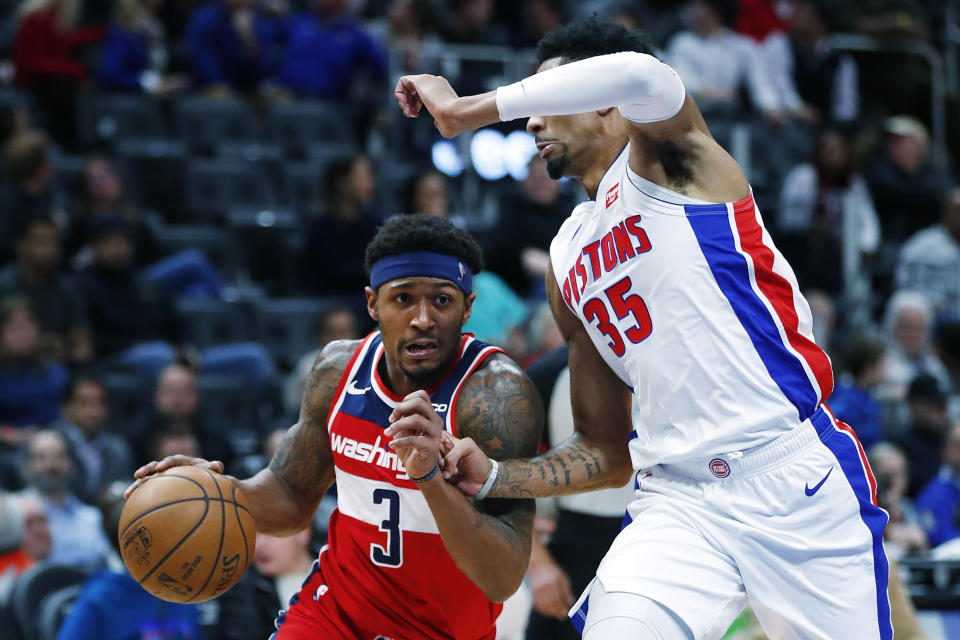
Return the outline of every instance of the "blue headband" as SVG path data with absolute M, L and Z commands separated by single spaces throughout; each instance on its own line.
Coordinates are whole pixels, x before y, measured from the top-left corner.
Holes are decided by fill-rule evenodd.
M 370 287 L 376 291 L 383 283 L 403 277 L 432 277 L 450 280 L 468 296 L 472 291 L 472 273 L 469 267 L 456 257 L 440 253 L 420 251 L 394 255 L 383 258 L 374 263 L 371 269 L 370 280 Z

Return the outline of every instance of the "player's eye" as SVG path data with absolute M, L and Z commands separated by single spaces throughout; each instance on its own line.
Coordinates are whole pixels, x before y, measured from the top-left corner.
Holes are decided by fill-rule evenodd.
M 446 294 L 441 294 L 436 297 L 435 300 L 438 305 L 447 305 L 452 301 L 452 297 Z
M 401 304 L 407 304 L 411 299 L 410 293 L 402 292 L 397 294 L 394 298 L 395 301 Z

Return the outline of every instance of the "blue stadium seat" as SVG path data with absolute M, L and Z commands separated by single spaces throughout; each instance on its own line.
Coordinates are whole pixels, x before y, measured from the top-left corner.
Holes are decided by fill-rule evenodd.
M 232 454 L 249 454 L 251 446 L 259 447 L 257 390 L 247 379 L 239 375 L 223 375 L 207 373 L 202 373 L 196 378 L 200 397 L 199 418 L 203 429 L 206 434 L 227 440 Z
M 239 268 L 239 259 L 236 249 L 221 228 L 210 225 L 171 225 L 158 230 L 155 237 L 160 251 L 164 255 L 170 255 L 188 249 L 197 249 L 203 252 L 218 270 L 219 274 L 224 281 L 231 281 L 235 279 Z
M 103 379 L 108 391 L 108 426 L 110 431 L 122 436 L 132 443 L 146 438 L 152 416 L 152 387 L 151 382 L 131 373 L 110 373 Z
M 193 147 L 211 148 L 218 144 L 228 142 L 256 142 L 258 138 L 257 121 L 251 108 L 246 101 L 238 99 L 213 99 L 191 96 L 178 99 L 174 105 L 174 117 L 176 133 L 182 141 Z
M 237 304 L 216 299 L 182 298 L 177 301 L 177 314 L 184 328 L 187 342 L 200 349 L 219 344 L 248 340 L 248 332 L 242 309 Z
M 82 144 L 109 143 L 122 139 L 163 139 L 166 135 L 166 128 L 162 111 L 159 102 L 146 94 L 102 94 L 81 92 L 78 97 L 77 108 L 77 131 Z
M 270 207 L 274 205 L 274 199 L 269 178 L 260 166 L 255 163 L 238 160 L 216 159 L 194 159 L 188 162 L 185 183 L 185 201 L 187 209 L 193 215 L 205 218 L 216 218 L 237 207 Z
M 275 357 L 283 370 L 289 371 L 303 355 L 315 348 L 315 328 L 318 320 L 325 312 L 341 304 L 339 300 L 312 298 L 271 298 L 260 301 L 257 312 L 258 338 Z
M 39 638 L 39 616 L 44 599 L 57 591 L 67 587 L 82 584 L 89 575 L 80 569 L 56 564 L 40 563 L 26 570 L 14 585 L 10 597 L 10 603 L 17 627 L 22 637 L 26 639 Z

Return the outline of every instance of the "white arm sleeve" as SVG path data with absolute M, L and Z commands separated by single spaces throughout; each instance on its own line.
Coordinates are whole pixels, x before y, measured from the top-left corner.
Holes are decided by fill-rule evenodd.
M 526 117 L 577 114 L 617 106 L 624 117 L 638 124 L 667 120 L 680 112 L 686 93 L 682 81 L 673 69 L 652 56 L 635 52 L 621 52 L 573 62 L 536 74 L 519 82 L 497 89 L 496 102 L 500 120 L 505 121 Z

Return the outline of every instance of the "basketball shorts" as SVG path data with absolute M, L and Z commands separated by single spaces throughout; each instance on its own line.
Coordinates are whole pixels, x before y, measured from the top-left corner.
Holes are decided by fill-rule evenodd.
M 720 638 L 748 601 L 770 638 L 863 639 L 892 638 L 887 585 L 888 567 L 881 537 L 888 515 L 876 505 L 876 485 L 861 447 L 849 427 L 835 420 L 824 406 L 797 428 L 756 449 L 676 464 L 658 466 L 638 471 L 636 498 L 628 507 L 623 528 L 599 566 L 594 580 L 571 610 L 571 619 L 581 631 L 589 613 L 591 586 L 598 580 L 606 592 L 629 592 L 655 600 L 682 620 L 696 639 Z

